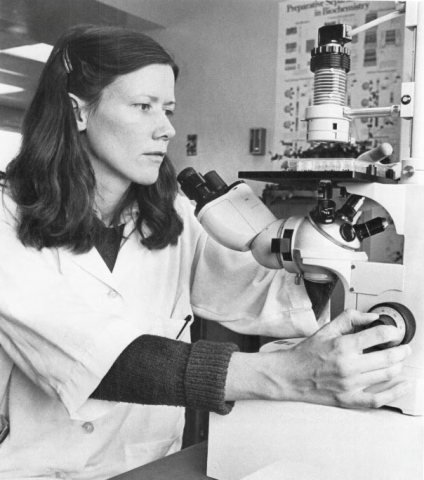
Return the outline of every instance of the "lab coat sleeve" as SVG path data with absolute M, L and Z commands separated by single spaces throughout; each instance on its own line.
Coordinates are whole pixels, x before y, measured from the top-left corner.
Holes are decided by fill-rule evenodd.
M 319 327 L 311 307 L 311 303 L 303 284 L 295 285 L 295 276 L 282 270 L 270 270 L 257 263 L 250 252 L 236 252 L 222 246 L 208 236 L 192 214 L 186 217 L 185 228 L 193 229 L 193 236 L 197 238 L 196 250 L 193 266 L 191 294 L 192 307 L 195 314 L 203 318 L 216 321 L 233 330 L 243 334 L 285 337 L 300 337 L 312 335 Z
M 140 334 L 122 318 L 93 311 L 72 289 L 58 268 L 57 253 L 55 249 L 38 250 L 26 247 L 18 240 L 15 229 L 16 206 L 4 192 L 1 197 L 3 203 L 0 208 L 0 344 L 19 369 L 31 380 L 50 396 L 60 399 L 70 414 L 77 411 L 84 403 L 124 348 Z

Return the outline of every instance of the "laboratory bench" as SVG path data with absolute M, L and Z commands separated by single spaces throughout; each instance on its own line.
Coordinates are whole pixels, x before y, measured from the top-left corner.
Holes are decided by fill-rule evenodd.
M 205 441 L 182 450 L 178 452 L 163 458 L 120 475 L 116 476 L 108 480 L 207 480 L 211 478 L 206 476 L 207 456 L 207 442 Z

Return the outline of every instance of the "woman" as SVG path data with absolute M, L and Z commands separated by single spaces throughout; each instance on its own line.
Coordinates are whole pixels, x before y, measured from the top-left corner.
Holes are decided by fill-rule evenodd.
M 78 26 L 66 33 L 53 49 L 24 122 L 22 149 L 7 170 L 0 212 L 0 275 L 1 289 L 0 356 L 4 382 L 2 443 L 0 447 L 0 478 L 43 478 L 104 479 L 179 450 L 184 421 L 183 406 L 228 414 L 235 400 L 250 398 L 308 401 L 348 407 L 381 405 L 405 392 L 405 385 L 395 379 L 387 389 L 375 395 L 363 391 L 372 384 L 397 377 L 410 347 L 394 347 L 390 355 L 375 351 L 363 362 L 362 349 L 397 337 L 395 329 L 384 326 L 351 335 L 353 326 L 376 320 L 376 315 L 349 311 L 319 330 L 307 293 L 288 273 L 263 270 L 247 255 L 229 251 L 210 240 L 195 219 L 189 201 L 178 194 L 174 172 L 165 152 L 175 132 L 170 120 L 175 106 L 174 83 L 179 71 L 171 57 L 152 39 L 136 32 L 110 27 Z M 276 336 L 312 336 L 289 352 L 242 354 L 232 344 L 189 343 L 188 329 L 180 331 L 193 312 L 242 333 Z

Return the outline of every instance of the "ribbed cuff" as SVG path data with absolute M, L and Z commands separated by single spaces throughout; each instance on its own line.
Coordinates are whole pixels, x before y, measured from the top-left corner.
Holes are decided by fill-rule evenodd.
M 234 402 L 225 402 L 225 387 L 229 363 L 233 353 L 239 350 L 236 344 L 212 342 L 200 340 L 193 345 L 188 362 L 185 377 L 185 393 L 188 406 L 193 409 L 211 411 L 223 415 L 230 413 L 234 405 Z

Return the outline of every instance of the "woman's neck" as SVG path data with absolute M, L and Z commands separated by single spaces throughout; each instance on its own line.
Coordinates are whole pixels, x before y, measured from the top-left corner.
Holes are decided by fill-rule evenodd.
M 117 209 L 128 190 L 131 184 L 131 182 L 127 179 L 120 177 L 109 170 L 102 161 L 90 156 L 90 160 L 93 168 L 96 180 L 96 184 L 95 207 L 101 219 L 106 226 L 110 226 L 116 214 Z
M 101 185 L 97 185 L 97 192 L 95 198 L 95 206 L 99 214 L 102 221 L 106 226 L 110 226 L 116 214 L 117 209 L 123 198 L 128 189 L 128 186 L 124 189 L 116 189 L 104 188 L 103 189 Z

